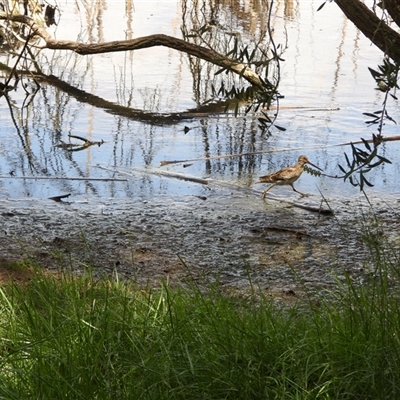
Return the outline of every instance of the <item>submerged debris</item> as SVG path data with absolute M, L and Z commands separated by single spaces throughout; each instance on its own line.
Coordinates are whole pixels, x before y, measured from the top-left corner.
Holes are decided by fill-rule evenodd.
M 56 145 L 55 147 L 62 148 L 69 151 L 80 151 L 85 149 L 91 146 L 96 145 L 100 146 L 105 143 L 103 139 L 100 141 L 91 141 L 87 139 L 80 136 L 74 135 L 69 134 L 68 137 L 73 138 L 81 140 L 85 143 L 81 144 L 68 143 L 61 141 L 61 144 Z

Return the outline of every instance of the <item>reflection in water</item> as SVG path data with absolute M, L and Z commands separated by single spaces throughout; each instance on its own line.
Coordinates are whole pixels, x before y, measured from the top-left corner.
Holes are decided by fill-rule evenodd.
M 192 1 L 181 1 L 182 11 L 182 31 L 184 38 L 196 44 L 211 47 L 221 54 L 228 54 L 234 57 L 247 51 L 249 56 L 243 59 L 266 81 L 274 82 L 278 79 L 273 73 L 273 62 L 270 52 L 271 43 L 267 26 L 268 18 L 268 2 L 264 2 L 262 6 L 257 0 L 244 4 L 238 1 L 211 1 L 207 3 Z M 212 96 L 212 86 L 217 90 L 222 84 L 227 88 L 234 86 L 239 87 L 243 84 L 237 76 L 222 74 L 218 74 L 220 67 L 205 62 L 194 57 L 188 56 L 193 79 L 193 89 L 197 107 Z M 269 68 L 265 68 L 259 61 L 267 59 L 271 57 Z
M 294 19 L 296 15 L 296 9 L 298 9 L 298 3 L 296 0 L 296 6 L 294 0 L 286 0 L 284 3 L 284 15 L 287 20 Z
M 107 9 L 107 0 L 94 0 L 87 2 L 80 2 L 81 5 L 84 10 L 86 22 L 86 31 L 87 37 L 86 41 L 90 43 L 100 43 L 105 41 L 104 33 L 103 18 L 103 14 Z
M 134 7 L 133 0 L 126 0 L 125 2 L 126 12 L 127 24 L 126 35 L 126 39 L 128 40 L 133 38 L 133 33 L 132 26 Z
M 277 83 L 279 79 L 279 71 L 272 57 L 268 66 L 257 64 L 258 61 L 265 59 L 270 55 L 271 40 L 268 25 L 269 7 L 274 2 L 266 2 L 252 1 L 243 3 L 239 1 L 212 1 L 208 2 L 182 1 L 182 31 L 185 38 L 199 45 L 210 46 L 222 54 L 240 54 L 247 51 L 249 55 L 248 60 L 250 66 L 267 81 Z M 243 84 L 237 77 L 218 73 L 220 68 L 193 57 L 188 57 L 190 69 L 192 73 L 194 98 L 198 107 L 206 100 L 213 96 L 213 91 L 221 87 L 228 88 L 233 87 L 240 88 Z M 257 128 L 249 132 L 244 131 L 237 135 L 230 133 L 224 136 L 225 145 L 223 149 L 219 146 L 214 150 L 213 155 L 250 153 L 256 149 L 253 133 L 257 132 Z M 261 159 L 256 156 L 247 156 L 245 162 L 239 157 L 214 162 L 214 169 L 224 174 L 228 171 L 236 171 L 241 177 L 244 167 L 249 177 Z M 210 156 L 210 129 L 205 129 L 203 141 L 205 158 Z M 205 163 L 205 170 L 208 175 L 212 173 L 211 163 L 208 159 Z
M 9 178 L 0 180 L 0 195 L 15 197 L 25 196 L 48 197 L 70 192 L 73 196 L 132 197 L 150 197 L 162 194 L 207 194 L 206 189 L 198 185 L 159 177 L 155 174 L 162 160 L 194 159 L 264 151 L 273 153 L 204 160 L 192 163 L 186 168 L 179 164 L 162 168 L 169 171 L 200 177 L 208 177 L 249 187 L 259 176 L 291 164 L 303 153 L 333 174 L 344 149 L 328 146 L 369 136 L 371 131 L 360 122 L 360 116 L 372 102 L 380 103 L 380 95 L 371 88 L 366 66 L 373 66 L 377 55 L 353 27 L 339 14 L 315 13 L 317 2 L 281 1 L 268 2 L 264 1 L 221 1 L 133 2 L 112 2 L 104 0 L 82 3 L 74 10 L 65 6 L 57 31 L 57 38 L 100 42 L 116 35 L 121 39 L 135 37 L 160 31 L 178 36 L 177 21 L 182 34 L 189 39 L 201 44 L 201 36 L 191 37 L 192 32 L 202 31 L 205 38 L 222 53 L 226 53 L 234 42 L 269 47 L 270 41 L 267 24 L 270 10 L 275 41 L 285 48 L 282 81 L 284 98 L 281 103 L 280 124 L 288 128 L 285 133 L 276 132 L 268 141 L 259 134 L 257 118 L 253 115 L 234 117 L 228 113 L 214 114 L 210 112 L 182 120 L 175 114 L 200 105 L 211 96 L 211 86 L 218 87 L 223 80 L 226 85 L 237 83 L 237 78 L 216 73 L 216 67 L 187 55 L 164 49 L 157 49 L 83 57 L 71 53 L 43 51 L 34 56 L 46 75 L 52 74 L 61 79 L 38 80 L 41 88 L 36 93 L 34 79 L 21 74 L 17 89 L 0 98 L 2 129 L 0 133 L 0 174 Z M 68 142 L 68 134 L 75 134 L 93 141 L 105 141 L 104 145 L 73 153 L 58 147 L 62 140 Z M 13 180 L 10 172 L 16 176 L 65 177 L 127 178 L 128 182 Z M 314 193 L 316 183 L 324 185 L 324 181 L 303 175 L 300 183 L 312 187 L 299 189 Z M 0 55 L 4 65 L 13 65 L 13 58 L 6 52 Z M 342 182 L 325 182 L 329 191 L 342 187 Z M 76 10 L 82 10 L 83 27 L 76 23 Z M 171 113 L 172 119 L 158 118 L 153 113 Z M 388 170 L 382 181 L 395 186 Z M 365 84 L 363 90 L 354 89 L 356 84 Z M 2 70 L 3 81 L 10 71 Z M 342 21 L 342 29 L 338 32 L 337 25 Z M 329 106 L 337 111 L 325 111 Z M 185 133 L 185 126 L 192 128 Z
M 341 66 L 341 62 L 344 55 L 344 47 L 346 36 L 346 28 L 348 21 L 349 20 L 345 19 L 343 24 L 341 33 L 340 38 L 340 44 L 337 51 L 337 57 L 335 61 L 336 69 L 335 68 L 333 83 L 331 93 L 332 104 L 334 104 L 335 100 L 335 93 L 337 89 L 338 85 L 339 77 Z

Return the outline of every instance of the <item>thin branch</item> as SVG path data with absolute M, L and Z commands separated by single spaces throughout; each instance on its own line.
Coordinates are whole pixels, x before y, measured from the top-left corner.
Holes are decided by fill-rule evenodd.
M 263 81 L 257 73 L 247 66 L 235 60 L 225 56 L 211 49 L 191 43 L 185 41 L 181 39 L 162 34 L 155 34 L 134 39 L 108 42 L 96 44 L 87 44 L 63 40 L 56 40 L 43 28 L 38 25 L 32 18 L 23 15 L 11 16 L 3 12 L 0 15 L 0 19 L 6 19 L 25 24 L 31 28 L 37 35 L 45 41 L 45 45 L 42 48 L 57 50 L 68 50 L 73 51 L 81 55 L 100 54 L 111 52 L 127 51 L 136 50 L 158 46 L 163 46 L 184 52 L 229 70 L 241 76 L 254 86 L 260 88 L 264 88 Z
M 44 176 L 16 176 L 12 175 L 10 176 L 0 176 L 0 179 L 13 179 L 34 180 L 61 180 L 82 181 L 118 181 L 125 182 L 128 180 L 124 178 L 102 178 L 80 177 L 66 177 Z
M 305 148 L 285 148 L 287 149 L 271 150 L 267 150 L 252 152 L 237 153 L 224 155 L 212 156 L 207 157 L 190 159 L 178 160 L 172 160 L 170 161 L 166 160 L 160 161 L 160 166 L 164 166 L 173 164 L 190 163 L 198 161 L 207 161 L 216 159 L 220 159 L 237 157 L 250 156 L 264 154 L 278 153 L 286 151 L 302 150 Z M 374 139 L 359 141 L 342 143 L 331 145 L 320 145 L 312 147 L 313 149 L 318 148 L 322 148 L 344 146 L 352 145 L 357 144 L 362 144 L 366 142 L 373 143 Z M 386 137 L 382 137 L 379 139 L 381 142 L 396 141 L 400 141 L 400 136 L 396 135 L 397 136 Z M 333 177 L 337 178 L 337 176 L 329 176 Z

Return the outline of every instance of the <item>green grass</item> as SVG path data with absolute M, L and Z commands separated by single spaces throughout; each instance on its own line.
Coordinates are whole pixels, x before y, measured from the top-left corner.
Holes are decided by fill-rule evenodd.
M 375 269 L 373 279 L 360 286 L 354 286 L 350 279 L 343 283 L 338 282 L 338 291 L 318 306 L 303 304 L 296 306 L 278 307 L 260 293 L 256 302 L 229 296 L 220 292 L 217 286 L 205 292 L 194 286 L 187 289 L 172 289 L 165 285 L 156 290 L 142 290 L 133 283 L 64 274 L 56 277 L 37 272 L 27 285 L 5 285 L 0 290 L 0 399 L 280 399 L 400 399 L 400 325 L 399 298 L 393 283 L 398 281 L 399 264 L 385 256 L 381 243 L 370 240 L 371 256 Z

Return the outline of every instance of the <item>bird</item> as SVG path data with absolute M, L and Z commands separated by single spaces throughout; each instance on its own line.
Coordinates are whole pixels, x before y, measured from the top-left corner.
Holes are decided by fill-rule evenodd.
M 304 165 L 309 164 L 318 169 L 322 171 L 322 169 L 311 163 L 305 155 L 301 155 L 298 159 L 298 162 L 294 165 L 280 170 L 274 173 L 260 177 L 258 183 L 273 183 L 267 189 L 263 191 L 262 196 L 263 200 L 266 196 L 266 193 L 276 185 L 290 185 L 295 192 L 299 193 L 303 197 L 308 195 L 300 192 L 294 188 L 293 183 L 299 179 L 304 170 Z

